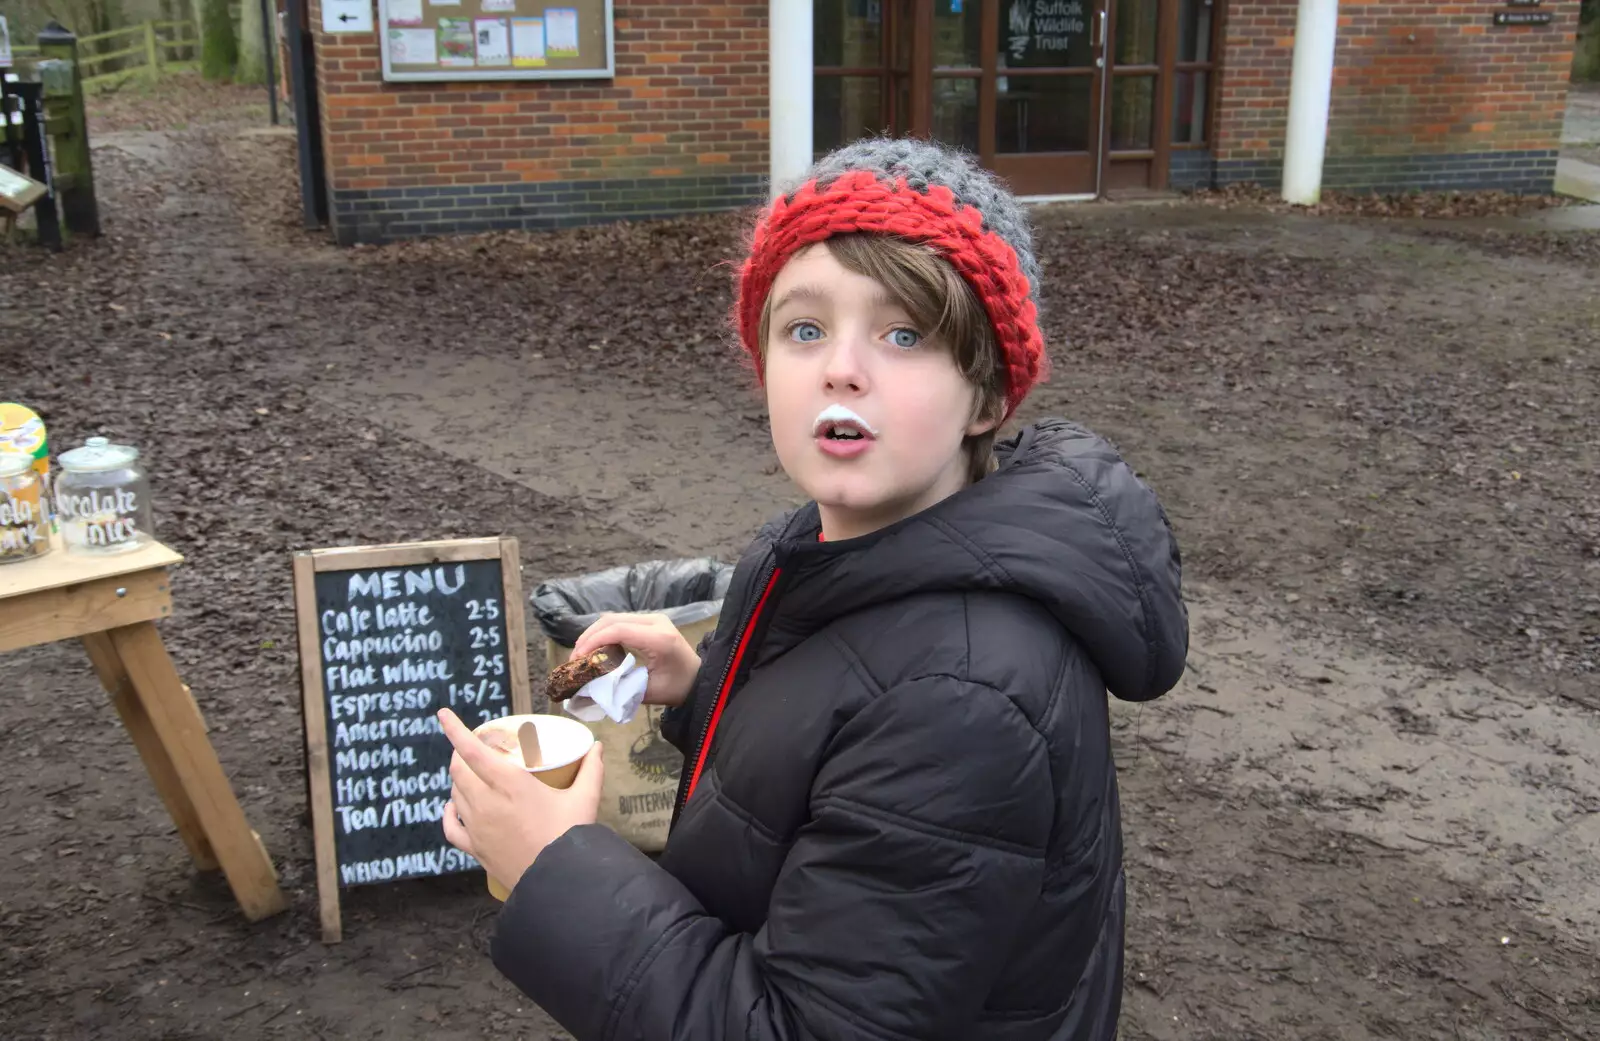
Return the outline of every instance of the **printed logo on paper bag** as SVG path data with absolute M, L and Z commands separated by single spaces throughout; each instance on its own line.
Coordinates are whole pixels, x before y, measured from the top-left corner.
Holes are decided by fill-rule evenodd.
M 661 706 L 645 706 L 648 710 L 648 731 L 635 740 L 629 751 L 629 764 L 636 775 L 647 780 L 677 782 L 682 768 L 682 755 L 665 739 L 660 730 L 660 717 L 663 710 Z

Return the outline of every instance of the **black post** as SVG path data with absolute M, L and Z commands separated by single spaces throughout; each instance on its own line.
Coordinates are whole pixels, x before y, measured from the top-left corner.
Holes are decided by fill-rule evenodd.
M 270 119 L 271 125 L 278 126 L 275 59 L 278 36 L 275 3 L 271 0 L 260 0 L 263 23 L 263 31 L 266 38 L 265 53 Z
M 0 70 L 0 135 L 5 145 L 5 164 L 20 172 L 26 163 L 22 129 L 22 99 L 16 88 L 18 77 L 13 73 Z
M 290 83 L 294 105 L 297 138 L 300 188 L 304 227 L 310 229 L 318 228 L 326 224 L 328 213 L 320 136 L 320 127 L 311 37 L 303 26 L 306 16 L 306 0 L 288 0 L 288 10 L 290 57 Z
M 44 103 L 52 118 L 47 130 L 55 141 L 56 189 L 60 196 L 62 216 L 67 230 L 75 234 L 97 236 L 101 233 L 88 132 L 81 67 L 78 63 L 77 36 L 53 20 L 37 36 L 41 59 L 38 66 L 44 86 Z
M 47 193 L 34 204 L 38 241 L 58 252 L 62 247 L 62 238 L 48 146 L 46 141 L 43 84 L 20 82 L 14 85 L 23 102 L 23 137 L 30 175 L 45 185 Z

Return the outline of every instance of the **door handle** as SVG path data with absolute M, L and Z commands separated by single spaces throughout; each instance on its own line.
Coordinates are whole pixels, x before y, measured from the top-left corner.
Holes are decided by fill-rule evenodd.
M 1102 8 L 1097 13 L 1097 17 L 1094 28 L 1094 35 L 1091 43 L 1092 47 L 1098 48 L 1104 45 L 1107 14 L 1106 9 Z

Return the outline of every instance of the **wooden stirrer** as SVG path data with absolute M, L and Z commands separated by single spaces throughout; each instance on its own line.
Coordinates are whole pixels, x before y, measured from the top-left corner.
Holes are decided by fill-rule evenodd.
M 522 722 L 518 729 L 517 734 L 524 762 L 526 768 L 536 768 L 542 764 L 542 754 L 539 742 L 536 725 L 532 721 Z

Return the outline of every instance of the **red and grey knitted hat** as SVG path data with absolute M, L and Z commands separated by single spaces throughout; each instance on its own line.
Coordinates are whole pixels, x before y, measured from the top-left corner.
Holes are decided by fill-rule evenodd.
M 735 316 L 743 346 L 760 370 L 759 320 L 775 279 L 789 258 L 800 249 L 835 235 L 856 232 L 887 234 L 934 247 L 975 291 L 991 322 L 1005 367 L 1006 413 L 1008 417 L 1047 371 L 1047 358 L 1038 321 L 1038 269 L 1029 226 L 1021 204 L 997 179 L 962 152 L 923 140 L 871 138 L 854 142 L 823 157 L 802 178 L 799 186 L 776 199 L 757 224 L 749 255 L 741 268 Z

